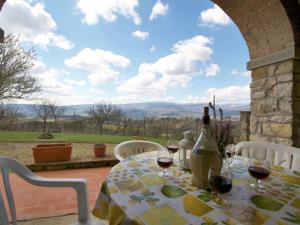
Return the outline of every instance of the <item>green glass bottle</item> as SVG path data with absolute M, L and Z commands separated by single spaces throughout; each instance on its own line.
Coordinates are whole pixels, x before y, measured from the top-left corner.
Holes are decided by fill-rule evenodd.
M 190 158 L 190 162 L 192 174 L 192 184 L 200 188 L 207 189 L 208 187 L 208 172 L 210 167 L 214 167 L 215 170 L 221 171 L 222 163 L 222 158 L 218 150 L 217 144 L 212 135 L 210 125 L 209 108 L 204 106 L 204 114 L 202 118 L 203 126 L 199 137 L 191 153 Z

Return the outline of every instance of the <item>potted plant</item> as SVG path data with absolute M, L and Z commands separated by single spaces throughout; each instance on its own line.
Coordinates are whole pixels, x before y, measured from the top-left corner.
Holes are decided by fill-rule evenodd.
M 95 157 L 103 157 L 105 155 L 106 149 L 106 145 L 102 143 L 97 143 L 99 144 L 94 144 L 93 150 L 94 148 L 94 153 Z
M 61 144 L 39 144 L 32 148 L 34 160 L 36 163 L 51 162 L 62 161 L 66 161 L 70 160 L 72 152 L 72 144 L 68 143 L 69 144 L 63 143 Z

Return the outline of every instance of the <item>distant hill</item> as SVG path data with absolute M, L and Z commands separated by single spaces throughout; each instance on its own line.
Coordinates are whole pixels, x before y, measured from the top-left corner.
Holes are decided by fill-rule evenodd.
M 143 103 L 139 103 L 119 104 L 117 105 L 128 117 L 133 118 L 156 117 L 168 117 L 166 116 L 175 117 L 200 117 L 203 107 L 208 105 L 203 103 L 191 104 L 183 104 L 168 102 L 145 102 Z M 250 109 L 249 105 L 245 104 L 223 104 L 215 106 L 218 108 L 222 108 L 224 112 L 224 116 L 239 117 L 240 111 L 245 111 Z M 84 104 L 82 105 L 76 105 L 66 106 L 66 115 L 71 116 L 75 111 L 76 115 L 85 116 L 87 115 L 87 111 L 93 104 Z M 32 109 L 33 105 L 29 104 L 11 104 L 9 105 L 16 108 L 26 117 L 34 117 L 34 113 Z

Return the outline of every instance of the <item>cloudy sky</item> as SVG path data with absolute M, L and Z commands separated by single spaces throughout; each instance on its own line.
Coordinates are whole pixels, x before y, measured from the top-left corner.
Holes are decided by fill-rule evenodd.
M 99 0 L 8 0 L 5 4 L 0 14 L 0 26 L 8 33 L 18 34 L 24 48 L 34 47 L 39 56 L 31 73 L 36 77 L 43 90 L 38 96 L 50 98 L 63 105 L 94 103 L 104 100 L 114 103 L 121 103 L 155 101 L 188 102 L 206 102 L 211 100 L 214 93 L 218 102 L 249 103 L 249 90 L 250 74 L 246 69 L 246 63 L 249 59 L 247 47 L 237 27 L 221 9 L 208 0 L 191 0 L 187 1 L 177 0 Z

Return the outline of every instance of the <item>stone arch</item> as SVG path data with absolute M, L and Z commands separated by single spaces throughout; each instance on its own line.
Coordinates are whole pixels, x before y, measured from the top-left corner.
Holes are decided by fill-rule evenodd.
M 236 1 L 224 0 L 212 0 L 217 4 L 227 13 L 236 24 L 240 30 L 247 43 L 251 60 L 288 48 L 294 46 L 294 35 L 293 28 L 286 11 L 280 0 L 240 0 Z
M 250 85 L 251 93 L 250 139 L 251 140 L 257 140 L 268 141 L 293 145 L 300 147 L 300 44 L 300 0 L 238 0 L 234 1 L 230 0 L 212 0 L 226 12 L 236 24 L 240 30 L 248 46 L 250 58 L 250 62 L 247 63 L 247 68 L 251 70 L 252 81 Z

